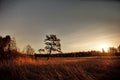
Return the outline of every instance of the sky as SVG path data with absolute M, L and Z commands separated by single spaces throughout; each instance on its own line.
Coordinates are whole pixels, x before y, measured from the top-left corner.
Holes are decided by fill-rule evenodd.
M 17 46 L 22 50 L 28 44 L 32 46 L 36 51 L 41 48 L 44 48 L 44 40 L 46 35 L 53 34 L 57 35 L 57 37 L 61 39 L 62 51 L 65 52 L 81 51 L 96 50 L 100 50 L 101 48 L 100 46 L 105 44 L 109 46 L 112 46 L 117 47 L 120 43 L 120 4 L 119 0 L 0 0 L 0 35 L 3 36 L 10 35 L 15 38 L 17 42 Z

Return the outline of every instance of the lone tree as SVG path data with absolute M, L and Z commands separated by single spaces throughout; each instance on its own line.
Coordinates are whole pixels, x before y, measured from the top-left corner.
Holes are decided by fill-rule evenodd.
M 60 39 L 57 38 L 56 35 L 50 34 L 52 35 L 46 35 L 46 39 L 44 40 L 45 44 L 46 44 L 45 49 L 48 53 L 48 60 L 50 56 L 52 52 L 52 51 L 56 51 L 62 53 L 61 48 Z

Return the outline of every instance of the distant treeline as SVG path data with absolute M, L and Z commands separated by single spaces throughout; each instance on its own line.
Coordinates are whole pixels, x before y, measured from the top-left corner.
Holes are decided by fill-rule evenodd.
M 54 57 L 81 57 L 94 56 L 109 56 L 107 55 L 116 56 L 120 56 L 120 53 L 104 53 L 97 51 L 91 51 L 89 52 L 78 52 L 64 53 L 54 54 L 48 55 L 50 54 L 34 54 L 34 57 L 37 57 L 35 58 L 40 57 L 49 57 L 47 56 Z

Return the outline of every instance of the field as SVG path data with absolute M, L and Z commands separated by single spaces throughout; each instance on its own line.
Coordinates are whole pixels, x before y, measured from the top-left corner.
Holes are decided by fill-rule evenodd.
M 36 60 L 28 58 L 18 58 L 15 60 L 6 61 L 2 61 L 0 64 L 0 80 L 120 80 L 120 57 L 110 56 L 99 57 L 95 56 L 96 57 L 87 57 L 69 58 L 51 58 L 48 60 L 45 58 L 41 58 Z

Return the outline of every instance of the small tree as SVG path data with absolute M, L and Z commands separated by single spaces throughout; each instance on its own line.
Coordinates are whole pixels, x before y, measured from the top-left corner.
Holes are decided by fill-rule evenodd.
M 6 47 L 6 49 L 5 47 L 6 51 L 17 51 L 17 47 L 15 38 L 13 38 L 15 37 L 11 38 L 10 42 Z
M 105 51 L 103 47 L 102 49 L 102 53 L 105 53 Z
M 33 55 L 35 51 L 30 45 L 28 45 L 24 48 L 23 52 L 27 54 L 28 55 Z
M 113 54 L 117 53 L 117 49 L 114 47 L 110 47 L 108 51 L 109 53 Z
M 54 51 L 61 52 L 62 54 L 61 48 L 60 39 L 57 38 L 56 35 L 51 35 L 53 34 L 49 35 L 46 35 L 46 39 L 44 41 L 46 45 L 45 47 L 45 51 L 46 49 L 47 51 L 49 55 L 48 56 L 48 60 L 50 56 L 53 50 Z
M 120 46 L 119 44 L 118 49 L 117 47 L 119 54 L 120 52 Z

